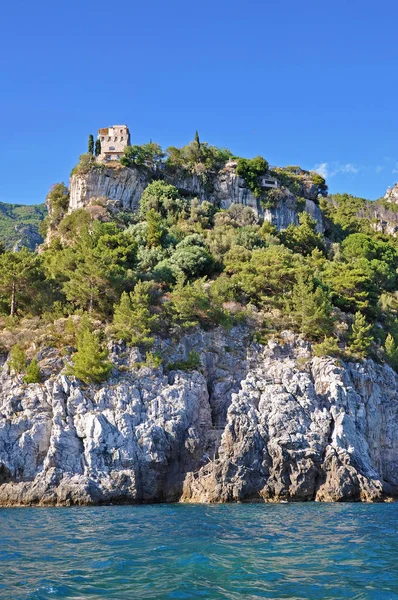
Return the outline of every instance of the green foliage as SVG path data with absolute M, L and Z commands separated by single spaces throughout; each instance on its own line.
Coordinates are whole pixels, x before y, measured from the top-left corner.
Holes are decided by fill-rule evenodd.
M 140 215 L 142 218 L 146 218 L 148 211 L 153 210 L 159 213 L 164 218 L 177 215 L 186 205 L 186 201 L 182 200 L 179 196 L 178 190 L 172 185 L 168 184 L 164 181 L 158 180 L 159 181 L 154 181 L 148 185 L 141 196 L 140 205 Z
M 299 172 L 296 171 L 296 167 L 291 167 L 281 168 L 279 167 L 274 169 L 270 173 L 271 175 L 277 178 L 281 185 L 285 188 L 289 189 L 293 194 L 298 195 L 302 195 L 302 186 L 303 180 L 302 171 L 298 166 Z
M 131 168 L 135 165 L 144 176 L 153 178 L 142 195 L 139 214 L 117 211 L 100 201 L 68 214 L 68 189 L 62 184 L 55 185 L 48 197 L 49 215 L 43 230 L 49 226 L 51 242 L 37 254 L 26 252 L 4 252 L 0 244 L 0 312 L 13 314 L 3 324 L 14 335 L 24 317 L 40 316 L 40 325 L 46 325 L 50 342 L 78 347 L 74 363 L 87 381 L 106 376 L 110 367 L 98 337 L 86 326 L 74 327 L 79 315 L 86 312 L 96 319 L 98 330 L 145 349 L 152 346 L 155 334 L 178 336 L 184 329 L 195 326 L 210 328 L 220 325 L 228 327 L 244 318 L 250 326 L 275 332 L 290 327 L 316 343 L 314 354 L 368 356 L 373 347 L 381 357 L 380 345 L 385 343 L 385 359 L 394 366 L 398 333 L 398 245 L 394 238 L 372 231 L 368 202 L 344 195 L 319 200 L 327 216 L 327 238 L 317 232 L 315 222 L 304 210 L 299 216 L 299 223 L 279 232 L 270 222 L 260 223 L 258 214 L 246 206 L 234 204 L 224 211 L 210 202 L 182 196 L 180 191 L 169 183 L 194 175 L 209 194 L 212 190 L 215 175 L 231 156 L 230 152 L 212 147 L 201 141 L 197 132 L 193 141 L 183 148 L 169 148 L 166 164 L 160 146 L 152 143 L 128 148 L 122 161 Z M 304 209 L 304 200 L 297 195 L 316 188 L 319 194 L 325 193 L 326 185 L 322 177 L 294 166 L 271 172 L 283 185 L 296 193 L 297 211 Z M 261 189 L 261 176 L 269 169 L 265 160 L 258 157 L 252 160 L 238 159 L 237 173 L 244 177 L 265 207 L 275 208 L 285 191 Z M 82 156 L 75 173 L 106 168 L 90 153 Z M 85 347 L 94 346 L 96 360 L 90 365 L 82 340 L 84 336 Z M 342 339 L 355 313 L 352 335 Z M 55 321 L 70 317 L 64 329 L 55 326 Z M 372 343 L 370 324 L 375 322 L 376 345 Z M 158 361 L 149 352 L 146 363 Z M 0 204 L 0 233 L 2 213 Z
M 83 175 L 88 173 L 94 170 L 103 169 L 104 165 L 96 161 L 94 155 L 88 152 L 80 155 L 78 164 L 73 168 L 71 172 L 71 176 L 74 175 Z
M 200 355 L 195 351 L 191 350 L 188 354 L 187 360 L 180 360 L 167 364 L 168 371 L 175 370 L 181 370 L 185 371 L 196 370 L 201 366 Z
M 327 293 L 320 287 L 316 287 L 312 279 L 305 276 L 304 272 L 299 272 L 297 276 L 297 282 L 292 291 L 292 297 L 291 301 L 293 318 L 298 327 L 300 332 L 311 339 L 319 339 L 326 336 L 331 333 L 333 324 L 331 316 L 331 305 Z
M 209 173 L 215 173 L 224 167 L 225 163 L 232 158 L 232 154 L 229 150 L 222 148 L 217 148 L 208 144 L 207 142 L 199 142 L 199 136 L 195 134 L 195 139 L 187 145 L 181 148 L 173 147 L 169 147 L 167 150 L 168 157 L 166 163 L 166 167 L 168 171 L 185 170 L 193 174 L 202 175 Z
M 145 166 L 151 169 L 157 169 L 163 161 L 165 154 L 159 144 L 151 142 L 147 144 L 128 146 L 126 148 L 123 156 L 120 160 L 120 163 L 124 166 L 129 167 L 133 165 L 141 166 Z
M 262 190 L 261 204 L 267 209 L 277 208 L 283 195 L 283 191 L 278 188 L 269 188 L 271 189 Z
M 43 222 L 47 214 L 46 204 L 32 205 L 27 206 L 16 204 L 8 204 L 0 202 L 0 243 L 3 244 L 5 249 L 10 250 L 17 244 L 25 246 L 32 251 L 36 245 L 36 234 L 39 233 L 43 238 L 45 233 L 45 229 L 43 232 Z
M 170 295 L 170 299 L 167 308 L 167 310 L 171 323 L 185 329 L 201 324 L 206 327 L 212 324 L 220 324 L 224 326 L 229 326 L 228 320 L 216 294 L 211 294 L 211 287 L 206 282 L 205 278 L 195 280 L 191 283 L 184 283 L 184 279 L 180 278 Z
M 15 344 L 11 349 L 9 355 L 9 367 L 15 374 L 19 374 L 25 371 L 27 363 L 26 353 L 23 349 L 19 344 Z
M 260 197 L 263 191 L 263 190 L 259 181 L 259 177 L 268 171 L 268 163 L 262 156 L 258 156 L 252 159 L 239 158 L 236 170 L 237 174 L 244 179 L 249 188 L 256 197 Z
M 161 355 L 159 351 L 152 352 L 148 351 L 146 353 L 145 366 L 147 366 L 151 368 L 159 368 L 162 364 L 163 360 Z
M 367 233 L 370 229 L 370 221 L 371 207 L 372 203 L 361 198 L 353 196 L 349 194 L 334 194 L 320 200 L 320 206 L 326 217 L 326 226 L 327 224 L 326 234 L 334 241 L 342 241 L 345 237 L 351 233 L 360 232 Z
M 145 282 L 138 282 L 135 286 L 133 292 L 129 293 L 123 292 L 119 302 L 115 307 L 113 319 L 113 331 L 116 337 L 125 341 L 132 345 L 139 345 L 150 346 L 154 343 L 151 334 L 157 329 L 159 322 L 159 316 L 151 313 L 151 296 L 152 284 Z
M 40 368 L 38 363 L 37 358 L 33 358 L 31 362 L 29 364 L 26 370 L 26 374 L 24 377 L 24 382 L 29 384 L 34 383 L 40 383 L 42 379 Z
M 386 357 L 388 362 L 393 369 L 398 370 L 398 346 L 395 341 L 394 337 L 389 333 L 388 334 L 385 341 L 384 348 Z
M 315 248 L 325 252 L 325 249 L 322 237 L 316 230 L 316 222 L 308 213 L 304 212 L 299 214 L 299 225 L 289 225 L 285 231 L 281 231 L 279 236 L 283 244 L 295 252 L 305 256 L 311 254 Z
M 47 204 L 49 212 L 51 223 L 55 225 L 58 224 L 66 212 L 69 206 L 69 191 L 63 182 L 54 185 L 51 189 L 47 196 Z
M 98 157 L 101 153 L 101 142 L 99 138 L 95 140 L 95 157 Z
M 352 326 L 350 341 L 349 346 L 350 353 L 359 358 L 364 358 L 368 353 L 371 347 L 374 338 L 370 335 L 370 333 L 372 326 L 366 322 L 365 316 L 362 313 L 358 312 L 354 316 L 354 320 Z
M 319 174 L 315 172 L 311 172 L 310 175 L 311 175 L 311 179 L 314 185 L 318 186 L 317 187 L 318 194 L 320 194 L 324 196 L 326 196 L 328 191 L 328 187 L 324 178 Z
M 318 357 L 327 356 L 338 356 L 342 353 L 338 345 L 337 339 L 333 337 L 329 337 L 325 336 L 323 340 L 313 346 L 313 354 Z
M 162 219 L 160 215 L 153 209 L 149 209 L 146 215 L 147 223 L 147 229 L 146 242 L 149 247 L 156 247 L 162 245 L 162 240 L 164 239 L 166 231 L 162 223 Z
M 245 302 L 250 301 L 260 307 L 271 303 L 277 306 L 282 304 L 286 295 L 292 288 L 295 281 L 295 273 L 299 263 L 297 259 L 290 250 L 283 246 L 271 246 L 266 248 L 255 249 L 251 252 L 238 247 L 232 248 L 225 257 L 225 270 L 230 276 L 236 299 Z
M 63 246 L 57 241 L 46 253 L 44 258 L 47 275 L 53 279 L 61 289 L 67 301 L 77 308 L 87 310 L 91 313 L 95 310 L 101 313 L 110 314 L 113 304 L 125 287 L 131 285 L 133 277 L 131 269 L 135 266 L 137 246 L 135 240 L 129 235 L 120 229 L 113 223 L 101 223 L 96 221 L 87 226 L 83 226 L 80 231 L 73 247 L 69 245 Z
M 88 326 L 84 326 L 79 333 L 77 343 L 77 351 L 73 356 L 73 363 L 68 372 L 84 382 L 88 384 L 93 383 L 100 383 L 108 378 L 112 367 L 111 363 L 107 360 L 108 354 L 106 350 L 102 350 L 97 336 L 92 332 Z
M 39 291 L 40 284 L 43 274 L 41 270 L 40 260 L 37 254 L 29 252 L 25 247 L 19 252 L 7 252 L 0 255 L 0 293 L 5 299 L 9 307 L 9 313 L 12 317 L 16 314 L 19 307 L 25 307 L 29 306 L 33 308 L 33 301 L 37 291 Z
M 94 154 L 94 138 L 92 134 L 90 134 L 88 140 L 88 153 L 92 155 Z
M 194 236 L 189 236 L 177 245 L 175 250 L 168 261 L 174 273 L 181 273 L 189 279 L 209 274 L 213 265 L 213 259 L 207 248 L 204 247 L 204 244 L 198 244 L 194 242 L 196 241 L 188 238 Z

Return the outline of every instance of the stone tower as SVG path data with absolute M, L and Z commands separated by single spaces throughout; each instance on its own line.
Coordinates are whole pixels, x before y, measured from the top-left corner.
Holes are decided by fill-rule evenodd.
M 130 143 L 130 133 L 127 125 L 116 125 L 106 128 L 102 128 L 98 130 L 98 138 L 101 143 L 101 153 L 98 158 L 102 161 L 119 160 L 122 156 L 125 149 Z

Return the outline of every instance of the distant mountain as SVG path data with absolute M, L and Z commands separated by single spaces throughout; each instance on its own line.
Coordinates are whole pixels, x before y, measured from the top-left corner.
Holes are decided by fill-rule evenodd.
M 45 204 L 31 205 L 11 204 L 0 202 L 0 241 L 5 245 L 6 249 L 13 249 L 18 250 L 24 246 L 32 250 L 42 243 L 43 239 L 39 232 L 38 226 L 47 214 L 47 209 Z

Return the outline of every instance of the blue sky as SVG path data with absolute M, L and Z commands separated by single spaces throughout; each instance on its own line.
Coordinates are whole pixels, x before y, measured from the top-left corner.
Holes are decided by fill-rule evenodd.
M 231 149 L 235 154 L 250 157 L 261 154 L 273 165 L 298 164 L 307 169 L 317 168 L 326 174 L 330 190 L 376 199 L 398 180 L 398 46 L 396 42 L 398 3 L 392 1 L 348 0 L 259 1 L 205 0 L 195 3 L 181 0 L 113 1 L 71 0 L 64 2 L 14 0 L 1 8 L 2 34 L 0 41 L 2 140 L 0 147 L 1 182 L 0 200 L 6 202 L 41 203 L 52 183 L 69 179 L 69 172 L 86 148 L 88 133 L 115 123 L 128 123 L 134 144 L 154 140 L 164 146 L 188 143 L 198 128 L 202 140 Z

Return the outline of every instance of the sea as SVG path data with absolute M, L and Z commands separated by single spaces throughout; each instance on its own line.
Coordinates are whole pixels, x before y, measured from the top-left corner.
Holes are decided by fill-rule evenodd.
M 229 599 L 233 600 L 274 599 L 398 599 L 398 504 L 356 504 L 289 503 L 285 504 L 252 504 L 196 505 L 172 504 L 59 508 L 16 508 L 0 509 L 0 598 L 10 600 L 100 599 L 141 600 Z

